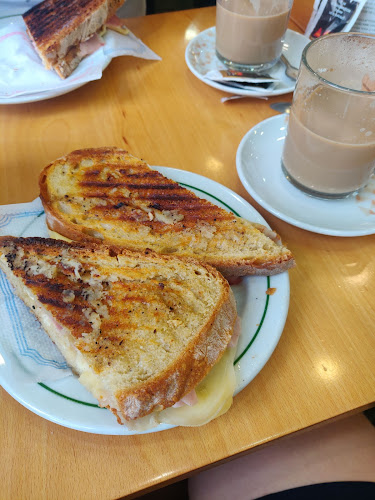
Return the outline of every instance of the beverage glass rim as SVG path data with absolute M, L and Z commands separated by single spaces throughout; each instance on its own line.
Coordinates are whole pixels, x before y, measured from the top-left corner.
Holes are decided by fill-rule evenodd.
M 294 0 L 288 0 L 288 10 L 291 10 L 292 6 L 293 6 Z M 216 4 L 218 3 L 222 4 L 225 3 L 226 0 L 216 0 Z M 261 15 L 255 17 L 268 17 L 268 14 L 263 14 Z
M 314 45 L 323 39 L 338 37 L 346 37 L 351 36 L 361 38 L 369 38 L 375 40 L 375 35 L 371 34 L 356 32 L 341 32 L 339 33 L 332 33 L 316 38 L 309 42 L 305 47 L 302 54 L 302 61 L 306 68 L 319 80 L 325 84 L 329 86 L 343 91 L 355 93 L 361 95 L 366 95 L 375 96 L 375 91 L 367 91 L 355 89 L 348 87 L 342 86 L 331 81 L 323 77 L 314 70 L 309 64 L 306 57 L 308 51 L 310 47 Z

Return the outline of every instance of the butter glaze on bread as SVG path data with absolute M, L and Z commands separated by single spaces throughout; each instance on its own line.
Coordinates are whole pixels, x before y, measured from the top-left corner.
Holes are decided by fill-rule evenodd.
M 192 260 L 158 255 L 152 252 L 136 253 L 123 249 L 89 243 L 70 243 L 59 240 L 38 238 L 19 238 L 5 236 L 0 238 L 0 266 L 18 295 L 38 318 L 45 330 L 58 347 L 85 387 L 92 392 L 102 406 L 108 407 L 117 417 L 120 424 L 147 415 L 154 411 L 170 407 L 194 389 L 221 357 L 230 341 L 237 313 L 233 294 L 227 282 L 215 269 Z
M 226 276 L 265 275 L 280 273 L 295 265 L 290 251 L 282 245 L 277 235 L 265 227 L 235 216 L 204 199 L 197 197 L 194 193 L 152 169 L 143 161 L 118 148 L 100 148 L 75 151 L 53 162 L 44 169 L 40 176 L 40 195 L 46 214 L 48 228 L 72 240 L 85 241 L 102 241 L 133 250 L 151 249 L 158 253 L 192 257 L 215 267 Z

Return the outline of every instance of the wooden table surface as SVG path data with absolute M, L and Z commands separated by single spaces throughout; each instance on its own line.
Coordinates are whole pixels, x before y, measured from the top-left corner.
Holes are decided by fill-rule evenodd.
M 243 187 L 236 173 L 235 156 L 240 139 L 255 124 L 276 114 L 269 106 L 274 101 L 291 101 L 291 94 L 265 101 L 250 98 L 221 103 L 222 92 L 205 85 L 190 73 L 184 61 L 184 49 L 191 38 L 215 23 L 214 7 L 144 17 L 127 21 L 129 28 L 163 59 L 159 62 L 123 57 L 113 60 L 100 79 L 64 96 L 42 102 L 0 107 L 0 204 L 27 202 L 38 196 L 37 175 L 47 163 L 76 148 L 112 145 L 126 148 L 152 165 L 162 165 L 196 172 L 220 182 L 248 200 L 283 238 L 294 254 L 298 265 L 290 272 L 291 290 L 289 315 L 280 341 L 272 357 L 257 377 L 235 398 L 233 406 L 226 415 L 200 428 L 176 428 L 168 431 L 138 436 L 112 436 L 94 435 L 68 429 L 45 420 L 23 407 L 4 391 L 0 389 L 0 498 L 25 499 L 113 499 L 127 495 L 136 495 L 272 441 L 334 418 L 372 406 L 375 400 L 374 352 L 375 296 L 375 236 L 343 238 L 318 235 L 292 226 L 269 214 L 252 200 Z M 290 27 L 300 32 L 306 24 L 312 4 L 312 0 L 296 0 Z

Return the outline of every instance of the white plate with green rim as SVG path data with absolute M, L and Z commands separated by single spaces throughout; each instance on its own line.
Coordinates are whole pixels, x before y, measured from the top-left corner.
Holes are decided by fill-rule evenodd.
M 90 433 L 110 435 L 131 435 L 145 432 L 131 431 L 118 424 L 114 415 L 106 409 L 98 407 L 96 399 L 78 382 L 77 377 L 73 375 L 54 381 L 44 381 L 44 383 L 31 383 L 19 358 L 10 360 L 0 356 L 0 383 L 7 392 L 25 407 L 44 418 L 62 426 Z M 242 328 L 235 361 L 235 370 L 237 379 L 236 394 L 245 388 L 262 369 L 272 354 L 281 336 L 287 316 L 289 304 L 289 274 L 285 272 L 279 275 L 268 277 L 248 277 L 243 279 L 241 283 L 232 287 L 235 295 Z M 258 223 L 267 224 L 257 211 L 242 198 L 234 192 L 214 181 L 194 173 L 165 167 L 153 167 L 164 175 L 178 182 L 198 195 L 239 216 Z M 22 326 L 21 315 L 31 314 L 23 303 L 14 295 L 8 282 L 0 271 L 0 300 L 8 300 L 12 318 L 10 335 L 22 335 Z M 31 212 L 28 235 L 47 237 L 47 230 L 38 225 L 37 235 L 32 233 L 33 220 L 44 218 L 44 213 Z M 0 234 L 6 234 L 12 215 L 0 221 Z M 163 424 L 146 432 L 155 432 L 168 429 L 173 426 Z M 272 296 L 266 293 L 269 288 L 274 288 L 275 292 Z M 46 335 L 41 327 L 39 335 Z M 31 355 L 30 350 L 24 354 Z M 37 359 L 41 359 L 40 352 Z

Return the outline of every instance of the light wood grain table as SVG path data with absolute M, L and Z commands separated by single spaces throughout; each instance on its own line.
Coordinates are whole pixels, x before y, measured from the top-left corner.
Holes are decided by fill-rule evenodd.
M 102 78 L 64 96 L 36 103 L 0 107 L 0 204 L 32 201 L 38 194 L 37 180 L 39 172 L 47 163 L 77 148 L 112 145 L 126 148 L 152 165 L 162 165 L 196 172 L 220 182 L 248 200 L 283 238 L 293 252 L 298 265 L 290 272 L 291 292 L 289 315 L 280 341 L 272 357 L 257 377 L 235 398 L 233 407 L 226 415 L 201 428 L 176 428 L 168 431 L 138 436 L 108 436 L 88 434 L 58 426 L 28 411 L 1 389 L 0 394 L 0 499 L 111 499 L 139 494 L 301 430 L 373 406 L 375 399 L 375 339 L 374 334 L 375 304 L 375 236 L 342 238 L 319 235 L 292 226 L 272 216 L 254 202 L 242 186 L 236 173 L 235 154 L 241 138 L 255 124 L 275 114 L 269 105 L 276 101 L 291 101 L 291 94 L 265 101 L 251 98 L 221 103 L 224 93 L 207 86 L 190 73 L 184 61 L 184 51 L 189 40 L 202 30 L 214 25 L 214 7 L 156 15 L 127 21 L 129 28 L 163 58 L 160 63 L 125 57 L 115 59 L 105 71 Z M 290 21 L 290 27 L 299 31 L 308 18 L 312 1 L 296 0 L 296 23 Z

